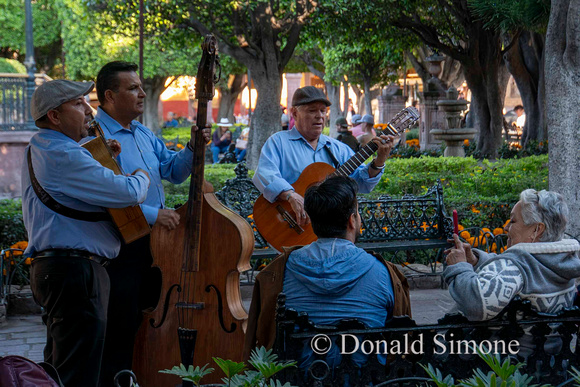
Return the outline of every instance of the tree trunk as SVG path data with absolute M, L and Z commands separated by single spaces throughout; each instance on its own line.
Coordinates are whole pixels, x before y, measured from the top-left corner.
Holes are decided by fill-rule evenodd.
M 221 118 L 227 118 L 230 122 L 235 123 L 234 110 L 235 105 L 237 98 L 247 84 L 243 82 L 245 74 L 231 74 L 230 77 L 227 88 L 225 87 L 221 87 L 219 88 L 221 95 L 219 106 L 218 115 L 218 123 Z
M 371 90 L 371 79 L 368 75 L 363 77 L 364 87 L 365 105 L 365 114 L 373 115 L 372 114 L 372 103 L 371 105 L 372 98 L 370 88 Z
M 357 99 L 356 110 L 356 114 L 362 115 L 364 114 L 363 110 L 363 106 L 364 102 L 363 100 L 364 96 L 363 93 L 357 85 L 351 82 L 351 86 Z
M 525 31 L 520 36 L 517 43 L 505 54 L 506 64 L 515 81 L 521 96 L 526 116 L 526 121 L 523 130 L 522 141 L 524 145 L 531 140 L 541 140 L 545 139 L 543 116 L 543 104 L 544 98 L 539 94 L 543 89 L 540 82 L 543 77 L 543 66 L 542 66 L 544 46 L 544 38 L 541 34 Z
M 160 133 L 160 123 L 158 109 L 160 95 L 166 90 L 165 83 L 168 77 L 162 76 L 156 76 L 156 77 L 144 79 L 143 88 L 147 96 L 146 96 L 144 104 L 144 111 L 142 119 L 144 125 L 148 127 L 156 135 Z
M 577 88 L 580 83 L 580 0 L 552 0 L 550 18 L 546 36 L 545 51 L 546 115 L 549 143 L 549 188 L 563 195 L 568 205 L 570 213 L 568 220 L 567 233 L 577 238 L 580 236 L 580 182 L 578 175 L 580 168 L 580 108 L 580 95 Z
M 249 141 L 247 148 L 248 152 L 246 158 L 249 169 L 255 169 L 258 164 L 261 148 L 270 135 L 281 130 L 281 111 L 280 107 L 281 85 L 281 73 L 277 70 L 256 66 L 256 68 L 250 68 L 252 78 L 257 90 L 256 108 L 251 117 Z
M 336 129 L 335 121 L 340 117 L 344 117 L 343 111 L 340 106 L 340 85 L 336 86 L 329 82 L 325 82 L 326 90 L 328 98 L 332 104 L 330 107 L 329 118 L 329 122 L 330 136 L 334 138 L 338 136 Z
M 350 98 L 349 95 L 349 82 L 345 79 L 342 83 L 343 90 L 344 94 L 343 111 L 345 118 L 348 113 L 349 103 Z
M 470 64 L 463 64 L 463 70 L 468 86 L 472 92 L 472 105 L 470 111 L 474 113 L 474 127 L 479 131 L 477 148 L 481 155 L 493 159 L 497 158 L 497 148 L 502 144 L 503 113 L 502 115 L 505 87 L 502 83 L 507 79 L 501 75 L 507 71 L 502 63 L 503 59 L 500 50 L 499 37 L 498 33 L 484 30 L 473 31 L 470 35 L 477 39 L 478 44 L 470 44 L 471 52 L 469 56 L 474 59 Z

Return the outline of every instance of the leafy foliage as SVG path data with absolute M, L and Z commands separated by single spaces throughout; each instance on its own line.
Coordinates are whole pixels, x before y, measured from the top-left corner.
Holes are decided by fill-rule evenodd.
M 19 199 L 6 199 L 4 200 L 0 200 L 0 249 L 7 248 L 17 242 L 27 240 L 27 234 L 24 226 L 22 217 L 21 200 Z
M 12 59 L 0 58 L 0 73 L 15 73 L 26 74 L 27 72 L 26 67 L 21 63 L 16 60 Z
M 502 31 L 513 31 L 522 28 L 544 32 L 547 27 L 550 11 L 550 0 L 506 0 L 499 2 L 492 0 L 470 0 L 469 5 L 475 16 L 484 22 L 485 28 L 496 29 Z
M 296 362 L 277 362 L 277 355 L 273 354 L 273 350 L 266 350 L 264 347 L 253 349 L 249 362 L 256 370 L 247 370 L 245 362 L 236 362 L 213 357 L 213 360 L 224 373 L 226 377 L 222 379 L 224 386 L 231 387 L 293 387 L 288 383 L 283 384 L 279 381 L 270 379 L 277 373 L 287 368 L 296 366 Z M 176 375 L 185 380 L 193 381 L 198 386 L 202 377 L 212 372 L 212 368 L 206 369 L 207 364 L 202 368 L 190 366 L 187 370 L 183 365 L 173 367 L 171 370 L 158 371 L 163 373 Z
M 438 387 L 479 387 L 494 386 L 517 387 L 534 387 L 539 385 L 532 383 L 533 377 L 526 374 L 521 374 L 519 369 L 526 364 L 522 363 L 512 364 L 512 360 L 509 356 L 502 362 L 499 355 L 484 354 L 477 349 L 478 354 L 492 370 L 486 374 L 480 369 L 475 369 L 474 374 L 471 378 L 460 381 L 456 384 L 454 378 L 450 375 L 444 377 L 438 369 L 434 369 L 430 364 L 426 368 L 423 364 L 421 366 Z
M 195 368 L 191 365 L 186 369 L 184 365 L 180 363 L 180 366 L 175 366 L 170 370 L 162 370 L 158 372 L 162 373 L 171 374 L 181 377 L 185 381 L 189 381 L 193 382 L 197 386 L 199 386 L 201 378 L 213 372 L 215 370 L 212 368 L 207 368 L 209 364 L 207 364 L 200 368 L 199 366 L 195 367 Z
M 117 2 L 112 10 L 124 11 L 124 18 L 115 19 L 109 10 L 95 12 L 87 7 L 87 3 L 71 0 L 56 0 L 60 6 L 60 18 L 63 24 L 63 32 L 64 48 L 67 53 L 67 71 L 70 77 L 76 79 L 94 79 L 99 69 L 106 63 L 112 60 L 123 60 L 138 63 L 138 2 Z M 187 45 L 183 45 L 184 40 L 180 31 L 164 31 L 162 22 L 153 11 L 147 13 L 144 49 L 144 78 L 176 76 L 195 73 L 200 54 L 199 39 L 190 38 Z
M 58 19 L 57 6 L 54 0 L 38 0 L 32 2 L 33 22 L 34 32 L 34 43 L 36 50 L 36 54 L 37 66 L 42 67 L 46 63 L 54 60 L 54 56 L 59 57 L 58 51 L 56 54 L 52 48 L 60 44 L 61 26 Z M 26 52 L 25 41 L 25 9 L 23 1 L 19 0 L 0 0 L 0 39 L 0 51 L 12 58 L 13 53 L 22 61 Z

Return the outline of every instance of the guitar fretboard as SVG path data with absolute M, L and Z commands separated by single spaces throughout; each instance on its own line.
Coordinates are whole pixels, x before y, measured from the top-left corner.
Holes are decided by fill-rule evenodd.
M 331 176 L 349 176 L 366 160 L 378 150 L 378 146 L 375 142 L 371 141 L 361 149 L 355 154 L 346 162 L 337 169 Z
M 366 160 L 377 151 L 379 145 L 374 142 L 370 141 L 334 172 L 329 176 L 349 176 Z M 382 131 L 383 134 L 396 135 L 408 128 L 419 119 L 419 112 L 413 107 L 407 107 L 400 112 L 386 125 Z

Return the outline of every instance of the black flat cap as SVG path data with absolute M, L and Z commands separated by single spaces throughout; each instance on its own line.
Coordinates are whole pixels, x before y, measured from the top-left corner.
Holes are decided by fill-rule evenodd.
M 292 106 L 298 106 L 308 104 L 314 102 L 322 102 L 326 104 L 326 106 L 330 106 L 331 102 L 327 98 L 323 91 L 313 86 L 308 86 L 301 88 L 297 89 L 294 94 L 292 100 Z

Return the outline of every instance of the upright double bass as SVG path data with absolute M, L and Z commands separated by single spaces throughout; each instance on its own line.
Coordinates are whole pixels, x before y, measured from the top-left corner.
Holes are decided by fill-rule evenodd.
M 202 366 L 208 363 L 215 368 L 212 356 L 241 361 L 244 338 L 243 325 L 247 319 L 247 314 L 243 306 L 239 285 L 239 273 L 250 268 L 249 260 L 254 246 L 253 232 L 249 224 L 218 201 L 210 184 L 204 181 L 204 161 L 206 144 L 201 131 L 206 125 L 207 105 L 214 95 L 214 84 L 220 78 L 214 73 L 219 64 L 216 38 L 208 34 L 202 46 L 203 52 L 196 79 L 196 98 L 198 102 L 197 126 L 201 129 L 196 132 L 189 198 L 186 204 L 176 210 L 181 217 L 177 229 L 170 231 L 156 224 L 151 231 L 151 247 L 154 260 L 153 266 L 157 266 L 162 274 L 161 296 L 157 305 L 150 313 L 145 313 L 144 320 L 136 339 L 133 368 L 142 387 L 174 386 L 179 383 L 175 376 L 160 374 L 158 370 L 169 369 L 178 364 Z M 204 378 L 204 382 L 218 382 L 223 375 L 216 372 Z

